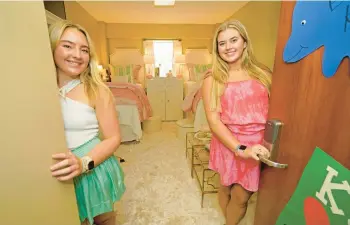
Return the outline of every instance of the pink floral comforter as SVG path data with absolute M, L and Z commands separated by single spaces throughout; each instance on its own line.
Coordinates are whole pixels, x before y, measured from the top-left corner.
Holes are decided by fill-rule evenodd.
M 111 82 L 106 82 L 106 84 L 110 89 L 112 93 L 115 98 L 117 106 L 119 104 L 136 104 L 138 108 L 139 113 L 141 122 L 147 119 L 152 116 L 152 109 L 148 99 L 145 92 L 140 86 L 133 84 L 129 83 Z
M 201 92 L 202 85 L 198 85 L 196 89 L 195 89 L 186 96 L 184 100 L 182 105 L 182 109 L 184 112 L 188 112 L 192 111 L 195 114 L 197 107 L 197 106 L 199 102 L 202 98 L 202 90 Z M 210 69 L 204 73 L 203 78 L 204 79 L 209 76 L 211 76 L 212 70 Z
M 192 111 L 194 114 L 196 111 L 196 109 L 199 101 L 201 100 L 202 96 L 201 90 L 201 86 L 200 86 L 188 94 L 185 98 L 182 105 L 182 109 L 184 112 L 188 112 Z

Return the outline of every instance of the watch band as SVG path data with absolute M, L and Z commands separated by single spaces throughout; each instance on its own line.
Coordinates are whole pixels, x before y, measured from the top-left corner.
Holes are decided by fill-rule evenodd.
M 94 162 L 91 157 L 87 156 L 85 156 L 81 158 L 82 166 L 82 173 L 84 173 L 90 171 L 94 168 Z

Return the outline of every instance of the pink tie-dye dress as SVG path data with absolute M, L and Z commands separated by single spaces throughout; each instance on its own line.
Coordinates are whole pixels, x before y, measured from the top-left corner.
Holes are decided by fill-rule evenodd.
M 237 139 L 241 144 L 249 146 L 262 143 L 265 125 L 267 119 L 268 109 L 268 93 L 266 88 L 257 80 L 244 80 L 246 81 L 228 82 L 224 93 L 221 97 L 221 106 L 222 110 L 220 114 L 221 120 Z M 210 153 L 209 168 L 220 173 L 221 184 L 225 186 L 229 186 L 235 183 L 239 184 L 247 190 L 254 192 L 258 190 L 260 171 L 260 163 L 252 159 L 244 159 L 234 155 L 234 153 L 221 143 L 214 134 L 210 144 Z

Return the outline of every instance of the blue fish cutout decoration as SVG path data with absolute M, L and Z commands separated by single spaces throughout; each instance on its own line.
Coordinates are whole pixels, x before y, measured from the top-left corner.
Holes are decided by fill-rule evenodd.
M 344 57 L 350 57 L 350 1 L 341 0 L 325 1 L 311 1 L 297 0 L 293 13 L 292 22 L 292 31 L 283 52 L 283 60 L 287 63 L 293 63 L 304 58 L 322 46 L 324 46 L 324 52 L 322 64 L 322 71 L 325 77 L 332 77 L 336 72 Z

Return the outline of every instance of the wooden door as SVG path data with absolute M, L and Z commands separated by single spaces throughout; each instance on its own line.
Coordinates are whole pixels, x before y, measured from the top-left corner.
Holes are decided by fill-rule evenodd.
M 280 139 L 279 148 L 276 161 L 280 163 L 285 163 L 290 166 L 286 169 L 278 169 L 270 167 L 264 169 L 261 175 L 260 188 L 258 196 L 255 220 L 255 225 L 274 225 L 279 215 L 291 197 L 297 186 L 302 173 L 316 146 L 319 147 L 345 167 L 350 169 L 350 92 L 349 59 L 344 59 L 335 75 L 330 78 L 324 78 L 322 70 L 323 47 L 317 50 L 298 62 L 291 64 L 286 64 L 282 58 L 284 47 L 291 33 L 292 15 L 295 3 L 290 1 L 282 1 L 277 44 L 275 59 L 275 64 L 272 81 L 271 103 L 269 113 L 269 119 L 280 119 L 284 124 Z
M 165 104 L 166 110 L 166 120 L 169 121 L 175 121 L 183 118 L 183 112 L 181 108 L 181 107 L 183 100 L 183 81 L 175 78 L 166 78 L 166 100 Z
M 1 145 L 0 194 L 0 212 L 1 224 L 22 225 L 26 224 L 45 225 L 75 225 L 80 224 L 73 186 L 72 182 L 62 183 L 51 177 L 49 168 L 52 163 L 51 155 L 56 152 L 66 151 L 63 122 L 57 89 L 55 70 L 51 52 L 43 2 L 12 2 L 0 2 L 0 13 L 1 17 L 0 24 L 1 33 L 0 38 L 0 62 L 1 67 L 0 78 L 0 96 L 1 108 L 0 112 L 1 130 L 0 141 Z

